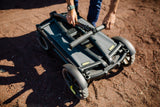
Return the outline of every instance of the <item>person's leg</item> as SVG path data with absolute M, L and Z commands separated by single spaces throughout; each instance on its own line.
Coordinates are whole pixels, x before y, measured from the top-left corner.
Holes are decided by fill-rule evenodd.
M 87 19 L 92 25 L 96 26 L 96 23 L 98 19 L 101 7 L 102 0 L 90 0 L 89 12 L 88 13 Z
M 77 14 L 78 12 L 78 0 L 74 0 L 74 3 Z

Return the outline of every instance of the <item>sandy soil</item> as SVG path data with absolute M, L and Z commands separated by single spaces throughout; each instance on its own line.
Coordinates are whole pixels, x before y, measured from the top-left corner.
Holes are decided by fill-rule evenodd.
M 1 0 L 0 3 L 0 106 L 7 106 L 5 107 L 14 106 L 19 107 L 30 106 L 36 106 L 40 107 L 42 106 L 53 107 L 58 106 L 62 107 L 66 106 L 87 107 L 130 107 L 134 106 L 141 107 L 160 107 L 160 0 L 119 0 L 121 1 L 118 8 L 116 24 L 112 30 L 103 32 L 110 37 L 119 35 L 129 40 L 135 47 L 137 52 L 136 55 L 136 62 L 131 66 L 126 68 L 119 74 L 110 78 L 107 77 L 91 83 L 89 87 L 89 97 L 84 100 L 77 100 L 67 88 L 61 74 L 61 67 L 63 63 L 59 57 L 55 54 L 51 55 L 47 55 L 39 46 L 36 39 L 36 30 L 35 25 L 38 24 L 49 17 L 49 13 L 55 10 L 59 13 L 66 12 L 66 5 L 65 0 L 59 0 L 58 2 L 55 0 L 13 0 Z M 79 9 L 80 15 L 86 19 L 89 4 L 89 0 L 80 0 L 80 8 Z M 109 0 L 103 0 L 101 12 L 97 25 L 101 24 L 104 17 L 108 10 Z

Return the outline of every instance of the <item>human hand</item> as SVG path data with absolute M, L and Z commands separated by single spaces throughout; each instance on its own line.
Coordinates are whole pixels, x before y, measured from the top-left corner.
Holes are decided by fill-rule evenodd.
M 70 12 L 69 10 L 66 16 L 67 20 L 68 23 L 73 25 L 74 27 L 77 21 L 77 14 L 75 10 L 76 9 L 72 9 Z
M 115 13 L 110 13 L 106 15 L 103 21 L 103 24 L 107 25 L 106 26 L 106 30 L 110 30 L 113 26 L 115 22 L 116 17 Z

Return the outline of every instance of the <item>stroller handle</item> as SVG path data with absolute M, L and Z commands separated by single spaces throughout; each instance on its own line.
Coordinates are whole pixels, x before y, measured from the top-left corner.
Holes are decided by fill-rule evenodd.
M 95 33 L 96 33 L 104 29 L 105 29 L 106 26 L 107 25 L 103 24 L 97 27 L 85 34 L 81 36 L 75 40 L 73 41 L 69 44 L 71 49 L 72 49 L 81 43 L 88 39 L 89 37 Z M 66 17 L 56 13 L 57 12 L 53 12 L 52 16 L 60 18 L 66 22 L 67 22 Z

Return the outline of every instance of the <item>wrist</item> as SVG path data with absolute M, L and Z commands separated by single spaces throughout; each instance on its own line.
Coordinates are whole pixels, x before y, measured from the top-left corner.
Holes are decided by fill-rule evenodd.
M 70 14 L 71 14 L 71 15 L 76 13 L 76 11 L 77 10 L 73 9 L 67 12 Z
M 67 8 L 68 11 L 71 11 L 75 9 L 75 5 L 68 5 Z

